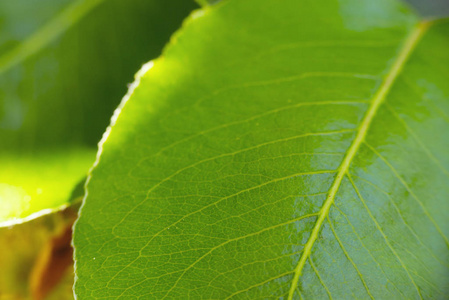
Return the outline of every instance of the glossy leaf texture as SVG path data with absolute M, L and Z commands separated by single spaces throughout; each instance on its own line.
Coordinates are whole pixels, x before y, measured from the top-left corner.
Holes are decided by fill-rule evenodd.
M 391 0 L 283 0 L 229 0 L 195 12 L 176 35 L 164 53 L 136 84 L 102 147 L 101 155 L 87 185 L 88 194 L 76 225 L 74 238 L 76 275 L 75 292 L 80 299 L 371 299 L 438 299 L 447 296 L 449 279 L 449 202 L 449 158 L 447 154 L 449 143 L 449 21 L 423 22 L 402 3 Z
M 17 0 L 0 2 L 0 141 L 0 224 L 8 224 L 43 209 L 56 208 L 67 202 L 73 188 L 85 176 L 95 157 L 96 145 L 105 129 L 112 113 L 127 88 L 127 83 L 132 82 L 134 73 L 145 61 L 158 56 L 172 33 L 195 5 L 192 1 L 155 1 L 133 0 L 129 1 L 109 0 L 41 0 L 37 1 Z

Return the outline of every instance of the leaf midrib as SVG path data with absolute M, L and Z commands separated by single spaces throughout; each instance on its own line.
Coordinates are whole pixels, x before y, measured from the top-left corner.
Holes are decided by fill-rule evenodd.
M 298 263 L 294 270 L 294 275 L 288 296 L 288 300 L 292 300 L 304 266 L 308 258 L 311 254 L 312 249 L 320 231 L 323 223 L 328 215 L 343 178 L 347 173 L 352 162 L 366 136 L 372 122 L 379 108 L 384 101 L 395 81 L 401 72 L 406 62 L 418 43 L 431 25 L 429 21 L 424 21 L 417 24 L 412 30 L 401 49 L 396 59 L 376 94 L 375 94 L 367 111 L 360 125 L 355 138 L 338 169 L 336 177 L 329 191 L 329 193 L 319 213 L 318 218 L 315 224 Z

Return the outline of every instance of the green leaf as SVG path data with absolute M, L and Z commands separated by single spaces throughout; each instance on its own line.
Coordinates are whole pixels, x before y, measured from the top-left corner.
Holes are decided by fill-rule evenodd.
M 95 152 L 93 149 L 85 148 L 77 149 L 63 149 L 58 151 L 44 152 L 37 153 L 33 155 L 25 155 L 21 156 L 4 154 L 1 158 L 2 166 L 0 169 L 0 197 L 0 226 L 7 226 L 34 218 L 39 215 L 51 212 L 52 210 L 68 204 L 70 200 L 76 200 L 70 195 L 78 182 L 82 181 L 92 163 Z
M 80 299 L 135 299 L 139 298 L 170 299 L 327 299 L 438 299 L 447 296 L 449 279 L 449 180 L 449 85 L 449 22 L 423 22 L 400 3 L 392 0 L 283 0 L 232 0 L 195 12 L 160 59 L 136 83 L 102 147 L 101 157 L 90 177 L 87 197 L 75 227 L 76 293 Z
M 44 209 L 53 209 L 66 204 L 75 185 L 85 176 L 95 157 L 96 145 L 108 123 L 111 115 L 126 89 L 126 84 L 132 80 L 132 75 L 145 61 L 159 55 L 163 46 L 188 12 L 196 6 L 193 2 L 180 0 L 170 2 L 137 0 L 126 1 L 116 0 L 41 0 L 37 1 L 17 0 L 0 2 L 0 166 L 0 226 L 17 222 Z

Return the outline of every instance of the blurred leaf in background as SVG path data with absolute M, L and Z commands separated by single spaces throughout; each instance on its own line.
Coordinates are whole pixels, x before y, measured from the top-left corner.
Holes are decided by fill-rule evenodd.
M 430 18 L 439 17 L 444 17 L 449 16 L 449 1 L 445 0 L 405 0 L 405 1 L 410 3 L 422 16 Z
M 94 159 L 97 144 L 108 123 L 113 111 L 126 91 L 128 82 L 132 81 L 133 75 L 143 63 L 159 55 L 163 46 L 168 40 L 172 32 L 179 27 L 183 19 L 195 6 L 194 1 L 98 0 L 35 0 L 0 1 L 0 166 L 0 223 L 24 217 L 43 209 L 56 208 L 64 204 L 76 183 L 85 176 Z

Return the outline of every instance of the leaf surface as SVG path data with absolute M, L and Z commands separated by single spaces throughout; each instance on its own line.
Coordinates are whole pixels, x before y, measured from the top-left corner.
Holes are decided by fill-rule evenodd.
M 193 2 L 177 0 L 172 2 L 135 0 L 128 1 L 112 0 L 43 0 L 37 1 L 17 0 L 0 2 L 0 222 L 0 226 L 18 222 L 34 213 L 66 204 L 75 185 L 85 176 L 95 157 L 96 146 L 112 114 L 135 70 L 148 60 L 159 55 L 163 46 L 188 12 L 196 6 Z
M 75 228 L 74 240 L 77 278 L 74 292 L 82 299 L 110 298 L 117 299 L 155 298 L 200 299 L 326 299 L 401 299 L 444 298 L 448 291 L 449 181 L 449 86 L 449 25 L 447 21 L 423 22 L 400 3 L 392 0 L 350 0 L 300 1 L 249 0 L 222 2 L 195 12 L 150 70 L 137 80 L 102 146 L 102 152 L 88 184 L 88 194 Z

